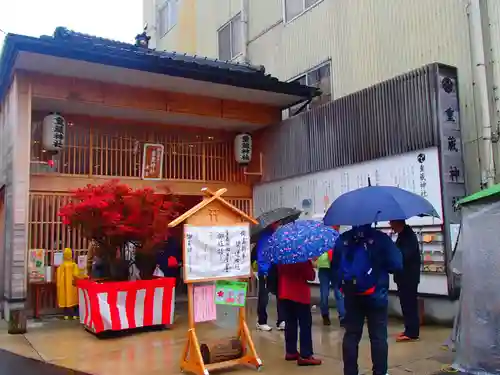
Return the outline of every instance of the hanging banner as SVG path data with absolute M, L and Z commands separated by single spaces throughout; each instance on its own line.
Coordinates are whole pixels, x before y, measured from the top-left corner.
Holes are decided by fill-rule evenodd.
M 217 320 L 217 312 L 215 303 L 214 299 L 215 291 L 215 284 L 211 283 L 211 284 L 202 285 L 196 284 L 193 287 L 193 298 L 194 304 L 193 308 L 194 312 L 194 318 L 195 322 L 204 322 Z
M 144 144 L 143 152 L 142 167 L 142 171 L 141 178 L 144 180 L 161 180 L 162 178 L 164 154 L 164 146 L 160 144 L 148 144 Z

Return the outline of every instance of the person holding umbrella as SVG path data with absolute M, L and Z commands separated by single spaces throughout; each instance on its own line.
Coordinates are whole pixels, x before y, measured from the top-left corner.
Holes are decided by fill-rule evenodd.
M 251 242 L 256 244 L 252 256 L 252 262 L 257 265 L 258 283 L 258 298 L 257 309 L 258 321 L 256 326 L 257 330 L 268 332 L 273 329 L 268 324 L 267 306 L 269 302 L 269 292 L 277 294 L 276 285 L 270 285 L 274 283 L 272 276 L 276 270 L 268 259 L 264 258 L 262 254 L 267 249 L 269 239 L 280 225 L 295 221 L 300 215 L 302 211 L 291 208 L 282 207 L 264 213 L 257 218 L 259 224 L 251 227 Z M 281 303 L 277 297 L 277 320 L 276 325 L 279 331 L 285 329 L 284 315 Z
M 368 186 L 343 194 L 332 203 L 324 218 L 324 225 L 352 225 L 352 229 L 342 234 L 337 241 L 332 264 L 335 281 L 341 288 L 344 295 L 346 313 L 344 325 L 345 329 L 343 344 L 344 375 L 358 375 L 358 352 L 359 342 L 362 336 L 365 319 L 367 320 L 371 346 L 371 354 L 373 366 L 373 375 L 386 375 L 388 366 L 387 321 L 389 274 L 400 272 L 403 267 L 403 256 L 389 236 L 371 227 L 371 224 L 380 221 L 405 220 L 414 216 L 431 216 L 438 217 L 436 210 L 425 198 L 400 188 L 389 186 L 371 186 L 369 178 Z
M 338 236 L 338 232 L 316 221 L 306 220 L 287 224 L 277 229 L 268 242 L 268 247 L 263 251 L 263 256 L 270 262 L 278 265 L 278 297 L 283 305 L 285 316 L 285 361 L 296 361 L 298 366 L 315 366 L 323 363 L 313 355 L 311 302 L 311 295 L 309 282 L 315 280 L 315 273 L 311 260 L 326 252 L 333 247 Z M 298 339 L 300 343 L 300 350 L 297 350 L 297 343 Z
M 363 331 L 363 327 L 366 319 L 369 332 L 374 375 L 385 375 L 387 371 L 388 346 L 387 339 L 389 273 L 393 273 L 402 269 L 402 259 L 401 254 L 390 238 L 385 234 L 367 225 L 356 227 L 342 234 L 337 242 L 332 263 L 332 272 L 335 282 L 340 288 L 344 295 L 345 310 L 343 348 L 344 375 L 358 375 L 358 350 Z
M 267 306 L 269 302 L 269 296 L 271 285 L 268 285 L 269 278 L 268 278 L 272 265 L 263 255 L 263 251 L 267 248 L 269 239 L 279 226 L 279 223 L 273 223 L 262 232 L 255 248 L 258 274 L 258 294 L 257 311 L 258 321 L 256 326 L 257 330 L 268 332 L 272 330 L 272 327 L 268 325 L 268 321 Z M 284 330 L 285 328 L 282 305 L 278 298 L 276 302 L 277 314 L 277 319 L 276 326 L 278 330 Z

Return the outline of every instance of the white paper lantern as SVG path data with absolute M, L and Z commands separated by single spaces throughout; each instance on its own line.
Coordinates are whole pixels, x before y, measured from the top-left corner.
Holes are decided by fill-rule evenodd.
M 56 113 L 51 113 L 45 117 L 43 121 L 42 132 L 42 145 L 45 150 L 52 151 L 57 151 L 62 149 L 64 145 L 66 128 L 66 122 L 64 118 L 60 114 Z
M 234 148 L 235 152 L 235 160 L 240 164 L 244 165 L 249 164 L 252 158 L 252 138 L 250 134 L 246 133 L 241 133 L 243 134 L 238 134 L 235 138 Z

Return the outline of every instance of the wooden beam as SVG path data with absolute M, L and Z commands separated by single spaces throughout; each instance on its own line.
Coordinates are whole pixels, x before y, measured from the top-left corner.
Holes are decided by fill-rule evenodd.
M 210 197 L 204 199 L 199 203 L 183 214 L 174 220 L 167 225 L 171 228 L 175 227 L 180 224 L 186 220 L 194 214 L 208 205 L 217 199 L 223 194 L 228 191 L 224 188 L 220 189 Z M 206 187 L 200 190 L 204 194 Z
M 163 186 L 168 186 L 174 194 L 181 195 L 194 195 L 198 196 L 203 195 L 202 188 L 207 187 L 212 190 L 218 190 L 223 188 L 227 188 L 226 197 L 245 198 L 252 198 L 252 188 L 248 185 L 233 183 L 172 180 L 156 181 L 147 181 L 134 178 L 125 178 L 121 177 L 120 181 L 135 189 L 140 188 L 149 187 L 159 189 Z M 30 191 L 57 192 L 66 192 L 86 186 L 88 184 L 101 184 L 117 178 L 115 177 L 94 177 L 90 178 L 86 176 L 73 176 L 50 174 L 32 174 L 30 181 Z
M 262 125 L 269 125 L 281 121 L 281 110 L 277 107 L 259 104 L 243 102 L 172 92 L 163 91 L 83 79 L 43 74 L 24 71 L 17 73 L 30 80 L 32 88 L 32 96 L 40 98 L 46 98 L 98 104 L 113 107 L 131 108 L 149 111 L 162 111 L 173 114 L 184 114 L 243 121 L 250 123 Z

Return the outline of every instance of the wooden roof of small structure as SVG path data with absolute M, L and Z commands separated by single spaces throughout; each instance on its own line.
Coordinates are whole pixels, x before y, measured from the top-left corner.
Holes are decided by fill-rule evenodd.
M 233 205 L 225 200 L 222 196 L 228 190 L 224 188 L 218 190 L 214 192 L 207 188 L 200 189 L 205 195 L 205 199 L 177 218 L 169 223 L 168 225 L 170 228 L 175 227 L 183 222 L 200 210 L 209 205 L 213 202 L 217 201 L 229 210 L 240 216 L 247 221 L 252 224 L 258 225 L 258 221 Z

